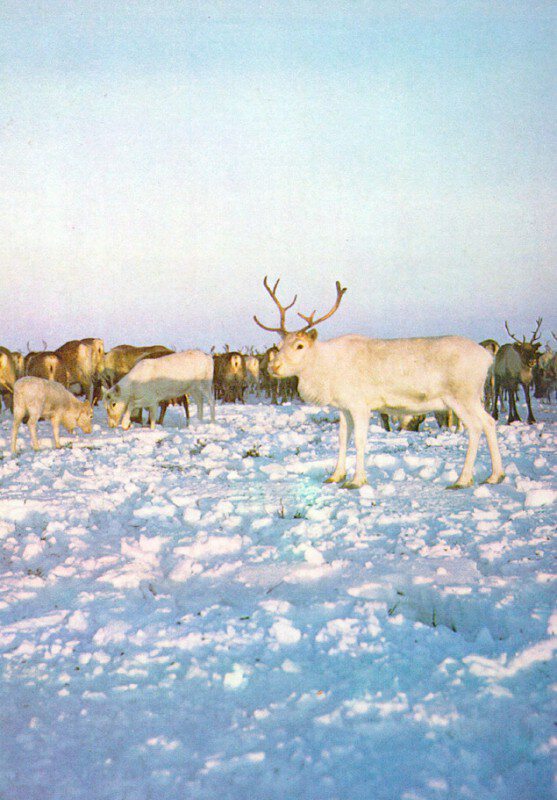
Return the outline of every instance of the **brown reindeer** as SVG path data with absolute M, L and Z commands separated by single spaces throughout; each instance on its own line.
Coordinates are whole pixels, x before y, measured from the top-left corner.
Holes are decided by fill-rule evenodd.
M 75 394 L 85 394 L 91 403 L 93 398 L 95 380 L 99 380 L 103 370 L 104 344 L 102 339 L 92 338 L 88 338 L 81 340 L 72 340 L 57 348 L 55 352 L 63 361 L 68 374 L 68 385 Z
M 528 343 L 524 335 L 522 343 L 509 329 L 507 321 L 505 321 L 505 328 L 515 343 L 502 345 L 496 354 L 493 369 L 495 381 L 492 413 L 493 419 L 498 419 L 498 401 L 501 392 L 505 390 L 508 394 L 509 410 L 507 424 L 520 420 L 516 405 L 516 395 L 519 385 L 522 385 L 528 410 L 528 424 L 534 424 L 535 420 L 531 406 L 529 386 L 533 379 L 534 369 L 538 360 L 541 343 L 539 339 L 539 332 L 543 320 L 540 316 L 536 322 L 536 327 Z
M 25 359 L 25 376 L 39 377 L 44 379 L 58 382 L 68 389 L 68 372 L 62 359 L 57 353 L 48 351 L 29 353 Z

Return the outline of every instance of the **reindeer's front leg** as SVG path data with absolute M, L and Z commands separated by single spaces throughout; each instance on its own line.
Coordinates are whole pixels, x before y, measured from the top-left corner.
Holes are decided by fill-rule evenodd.
M 128 431 L 131 426 L 131 404 L 128 404 L 123 415 L 121 423 L 122 429 Z
M 155 429 L 157 412 L 158 405 L 154 404 L 148 407 L 149 421 L 150 429 L 153 430 Z
M 352 417 L 354 425 L 354 434 L 356 449 L 356 470 L 353 478 L 345 483 L 343 487 L 348 489 L 358 488 L 367 483 L 367 478 L 365 468 L 365 451 L 367 439 L 367 434 L 369 422 L 369 409 L 359 409 L 356 413 L 352 413 Z
M 528 411 L 528 416 L 527 420 L 528 424 L 535 424 L 536 421 L 533 414 L 531 406 L 530 393 L 530 388 L 528 383 L 522 383 L 523 388 Z
M 339 450 L 337 462 L 335 469 L 332 475 L 326 479 L 325 483 L 337 483 L 343 480 L 346 476 L 346 456 L 347 446 L 350 440 L 354 427 L 352 417 L 349 411 L 340 408 L 339 431 Z
M 59 435 L 60 424 L 60 420 L 54 415 L 51 420 L 52 429 L 55 448 L 59 449 L 61 446 Z

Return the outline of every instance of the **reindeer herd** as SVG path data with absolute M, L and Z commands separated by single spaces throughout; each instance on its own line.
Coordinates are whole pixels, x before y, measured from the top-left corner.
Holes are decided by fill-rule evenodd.
M 479 343 L 457 336 L 381 340 L 351 334 L 324 341 L 318 340 L 317 327 L 338 310 L 346 289 L 336 282 L 336 300 L 328 312 L 317 318 L 297 312 L 305 324 L 290 332 L 286 327 L 286 313 L 296 304 L 297 296 L 286 306 L 277 298 L 278 280 L 272 287 L 265 277 L 264 286 L 279 314 L 278 326 L 262 324 L 255 316 L 256 325 L 279 336 L 282 342 L 261 354 L 226 351 L 209 355 L 198 350 L 174 351 L 162 345 L 139 347 L 119 345 L 106 352 L 101 338 L 68 341 L 56 350 L 29 351 L 26 356 L 0 346 L 0 397 L 13 414 L 11 449 L 16 453 L 18 428 L 23 421 L 29 425 L 33 447 L 39 449 L 36 426 L 39 419 L 50 419 L 56 448 L 60 446 L 59 425 L 71 432 L 78 426 L 86 433 L 92 430 L 93 404 L 103 401 L 109 427 L 121 426 L 125 431 L 148 410 L 150 427 L 163 423 L 165 411 L 170 402 L 183 405 L 189 421 L 189 398 L 196 402 L 198 418 L 202 419 L 205 402 L 209 407 L 211 420 L 215 420 L 215 402 L 244 402 L 246 393 L 265 395 L 274 403 L 287 401 L 298 395 L 307 402 L 339 409 L 339 448 L 336 466 L 327 481 L 355 489 L 366 483 L 365 451 L 370 413 L 379 412 L 385 425 L 397 420 L 402 428 L 417 429 L 427 413 L 434 412 L 440 424 L 462 423 L 468 431 L 468 447 L 462 471 L 452 488 L 470 487 L 481 434 L 485 435 L 491 459 L 491 472 L 485 482 L 496 484 L 505 478 L 494 423 L 506 397 L 509 423 L 520 419 L 516 405 L 517 393 L 522 385 L 528 413 L 527 423 L 535 423 L 529 391 L 533 385 L 536 397 L 549 401 L 557 386 L 557 356 L 548 344 L 544 352 L 540 350 L 541 317 L 529 340 L 517 338 L 504 323 L 512 342 L 501 345 L 491 338 Z M 355 474 L 346 481 L 346 450 L 353 435 L 356 449 Z

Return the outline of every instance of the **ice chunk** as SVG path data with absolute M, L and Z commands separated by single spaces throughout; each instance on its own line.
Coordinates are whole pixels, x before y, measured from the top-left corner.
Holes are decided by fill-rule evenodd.
M 526 507 L 539 507 L 553 504 L 557 497 L 557 491 L 550 489 L 532 489 L 526 493 L 525 504 Z
M 279 643 L 284 645 L 295 644 L 301 639 L 301 632 L 296 628 L 292 624 L 288 619 L 283 618 L 278 620 L 271 626 L 270 631 L 271 634 Z

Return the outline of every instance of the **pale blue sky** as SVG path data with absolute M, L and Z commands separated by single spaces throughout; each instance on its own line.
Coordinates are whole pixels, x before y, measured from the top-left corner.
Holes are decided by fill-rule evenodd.
M 71 338 L 102 336 L 107 344 L 159 342 L 180 347 L 268 345 L 272 339 L 252 323 L 252 313 L 275 325 L 275 312 L 262 287 L 262 276 L 280 277 L 285 300 L 298 293 L 301 311 L 324 310 L 333 302 L 336 278 L 349 288 L 338 313 L 321 328 L 323 338 L 349 331 L 382 336 L 454 333 L 505 340 L 504 319 L 518 335 L 532 330 L 538 314 L 555 330 L 555 4 L 531 2 L 186 2 L 6 2 L 0 7 L 0 196 L 1 344 L 19 348 L 45 340 L 52 348 Z

